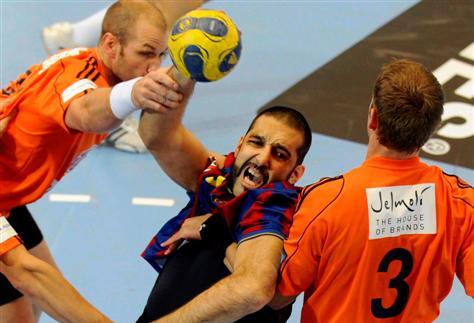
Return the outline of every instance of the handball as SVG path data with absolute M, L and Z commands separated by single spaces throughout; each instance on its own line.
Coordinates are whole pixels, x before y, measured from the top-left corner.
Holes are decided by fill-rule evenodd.
M 238 62 L 241 51 L 241 44 L 240 33 L 233 21 L 224 13 L 220 11 L 212 10 L 199 9 L 190 12 L 179 19 L 174 25 L 169 36 L 168 45 L 171 59 L 179 72 L 184 76 L 199 82 L 209 82 L 218 80 L 228 74 Z

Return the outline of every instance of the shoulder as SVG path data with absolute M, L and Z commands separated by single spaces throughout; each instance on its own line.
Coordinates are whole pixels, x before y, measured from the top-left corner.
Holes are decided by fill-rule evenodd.
M 245 192 L 246 200 L 254 201 L 252 202 L 261 206 L 267 205 L 271 205 L 283 207 L 283 206 L 294 209 L 298 196 L 298 191 L 296 187 L 288 182 L 283 181 L 281 182 L 273 182 L 265 185 L 259 188 L 249 190 Z
M 343 175 L 333 177 L 326 177 L 322 178 L 318 181 L 312 184 L 305 186 L 302 190 L 298 201 L 297 210 L 300 208 L 303 203 L 316 203 L 326 205 L 337 199 L 344 187 L 345 179 Z
M 42 63 L 43 70 L 47 69 L 51 66 L 59 62 L 63 64 L 74 64 L 78 62 L 88 61 L 92 65 L 94 64 L 94 60 L 97 61 L 98 57 L 94 49 L 88 48 L 84 48 L 80 47 L 76 48 L 64 50 L 50 56 Z
M 458 176 L 450 174 L 443 172 L 442 175 L 442 180 L 447 186 L 453 199 L 458 201 L 467 205 L 471 208 L 474 208 L 474 188 L 469 184 Z
M 322 238 L 325 236 L 325 231 L 327 227 L 327 217 L 333 214 L 334 208 L 341 206 L 340 200 L 344 188 L 345 178 L 341 176 L 323 178 L 316 182 L 305 187 L 300 195 L 297 203 L 292 226 L 290 236 L 297 237 L 298 240 L 305 238 L 305 239 Z M 315 229 L 308 230 L 311 226 Z M 346 203 L 341 204 L 345 205 Z
M 42 68 L 39 74 L 45 74 L 45 77 L 54 79 L 55 85 L 61 93 L 61 89 L 67 89 L 66 93 L 62 94 L 67 98 L 72 97 L 76 94 L 99 87 L 108 87 L 109 85 L 103 73 L 103 66 L 99 58 L 95 49 L 85 48 L 72 48 L 74 49 L 65 50 L 51 56 L 42 63 Z

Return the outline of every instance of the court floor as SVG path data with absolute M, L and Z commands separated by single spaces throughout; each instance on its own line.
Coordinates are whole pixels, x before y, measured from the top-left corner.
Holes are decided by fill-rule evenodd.
M 149 154 L 134 155 L 116 151 L 107 147 L 100 147 L 94 151 L 45 196 L 30 207 L 43 230 L 52 251 L 63 273 L 84 296 L 116 322 L 133 322 L 141 312 L 156 276 L 155 272 L 139 255 L 149 240 L 167 219 L 175 215 L 187 201 L 184 191 L 166 177 Z M 226 78 L 216 83 L 198 85 L 186 114 L 185 123 L 209 149 L 225 153 L 233 150 L 238 140 L 259 108 L 292 85 L 416 3 L 412 1 L 283 1 L 244 0 L 240 1 L 211 1 L 205 7 L 223 9 L 233 18 L 243 33 L 243 53 L 237 68 Z M 30 65 L 46 58 L 40 38 L 40 31 L 43 26 L 62 20 L 78 20 L 106 6 L 111 1 L 26 1 L 0 0 L 0 79 L 2 87 Z M 313 146 L 306 160 L 306 172 L 301 184 L 308 184 L 324 176 L 334 176 L 357 166 L 365 157 L 365 145 L 313 133 Z M 451 293 L 442 305 L 440 318 L 436 322 L 474 322 L 474 302 L 465 295 L 457 280 Z M 461 176 L 472 184 L 474 180 L 474 170 L 436 162 L 448 172 Z M 165 205 L 155 206 L 137 204 L 137 198 L 161 198 Z M 57 201 L 58 194 L 73 194 L 82 196 L 83 200 L 72 202 Z M 299 322 L 300 298 L 294 309 L 290 322 Z M 44 314 L 40 322 L 55 322 Z

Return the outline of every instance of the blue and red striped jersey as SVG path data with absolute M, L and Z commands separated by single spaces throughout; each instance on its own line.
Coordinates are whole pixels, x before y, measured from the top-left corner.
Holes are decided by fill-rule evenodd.
M 285 239 L 288 234 L 296 204 L 299 188 L 285 181 L 270 183 L 256 189 L 247 190 L 237 196 L 232 195 L 230 187 L 231 177 L 235 159 L 235 154 L 231 153 L 226 156 L 224 167 L 220 170 L 214 158 L 210 158 L 207 166 L 198 179 L 199 183 L 197 192 L 186 192 L 191 199 L 186 206 L 181 210 L 179 214 L 168 221 L 153 238 L 141 255 L 160 273 L 166 261 L 164 254 L 165 249 L 160 245 L 178 231 L 186 218 L 211 213 L 221 215 L 226 221 L 235 242 L 239 243 L 247 239 L 260 235 L 274 235 Z

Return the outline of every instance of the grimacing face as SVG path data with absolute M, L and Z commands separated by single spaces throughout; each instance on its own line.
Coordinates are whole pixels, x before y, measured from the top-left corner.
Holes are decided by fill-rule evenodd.
M 149 72 L 160 67 L 161 63 L 167 52 L 167 35 L 166 31 L 150 23 L 145 19 L 139 19 L 136 24 L 134 32 L 128 41 L 125 45 L 119 44 L 117 58 L 114 63 L 114 74 L 120 79 L 124 81 L 132 79 L 136 77 L 143 76 Z
M 235 151 L 236 158 L 232 176 L 233 184 L 232 189 L 234 196 L 238 195 L 246 190 L 260 187 L 271 182 L 286 180 L 293 184 L 303 175 L 304 169 L 303 165 L 297 165 L 298 156 L 296 151 L 303 145 L 304 137 L 302 132 L 287 125 L 283 122 L 271 116 L 262 115 L 257 119 L 252 128 L 240 141 Z

